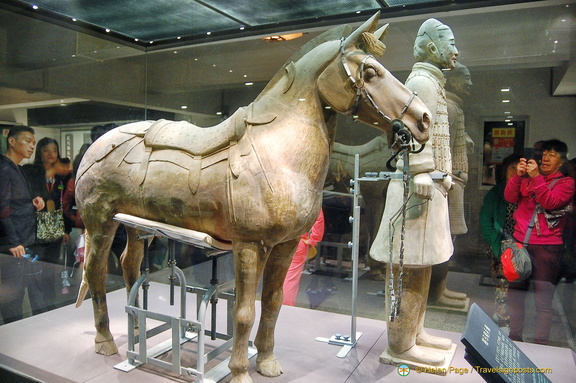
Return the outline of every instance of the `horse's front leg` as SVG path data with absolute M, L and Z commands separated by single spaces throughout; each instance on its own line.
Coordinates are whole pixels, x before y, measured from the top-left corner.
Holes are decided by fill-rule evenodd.
M 251 383 L 252 380 L 248 374 L 248 368 L 249 364 L 248 353 L 249 336 L 255 320 L 255 302 L 258 283 L 262 270 L 264 261 L 261 259 L 263 251 L 259 245 L 254 243 L 248 243 L 236 242 L 234 248 L 235 284 L 235 288 L 236 300 L 233 315 L 234 330 L 232 355 L 229 364 L 232 375 L 232 379 L 231 383 Z
M 265 376 L 275 377 L 280 375 L 283 371 L 273 352 L 274 344 L 274 336 L 275 328 L 278 316 L 283 300 L 283 284 L 294 253 L 298 244 L 298 239 L 276 245 L 268 258 L 264 271 L 262 295 L 262 305 L 260 322 L 255 342 L 258 352 L 256 363 L 258 372 Z

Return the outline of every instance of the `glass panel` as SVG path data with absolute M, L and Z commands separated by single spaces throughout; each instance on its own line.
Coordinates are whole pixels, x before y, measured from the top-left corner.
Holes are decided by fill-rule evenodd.
M 109 124 L 117 125 L 148 119 L 184 120 L 202 127 L 213 126 L 230 116 L 237 108 L 251 103 L 274 75 L 295 52 L 325 29 L 323 25 L 304 31 L 302 38 L 270 44 L 259 38 L 145 51 L 128 44 L 121 44 L 0 9 L 0 125 L 4 136 L 13 124 L 26 124 L 35 127 L 37 140 L 46 137 L 56 138 L 60 144 L 60 154 L 73 160 L 84 144 L 89 144 L 91 127 Z M 524 135 L 515 137 L 516 153 L 538 141 L 556 137 L 566 142 L 571 158 L 576 147 L 572 113 L 576 108 L 574 84 L 574 5 L 567 1 L 542 1 L 441 14 L 439 18 L 453 29 L 461 63 L 468 67 L 473 83 L 467 96 L 462 98 L 466 131 L 475 148 L 467 154 L 468 174 L 461 211 L 468 230 L 453 237 L 455 250 L 448 265 L 447 287 L 466 294 L 492 317 L 499 308 L 494 298 L 495 288 L 501 279 L 492 277 L 487 242 L 483 239 L 479 217 L 484 200 L 493 182 L 482 182 L 484 145 L 486 141 L 485 122 L 515 120 Z M 296 304 L 302 307 L 346 314 L 351 313 L 351 252 L 347 245 L 352 233 L 347 217 L 352 213 L 349 180 L 352 176 L 353 153 L 374 139 L 379 150 L 365 172 L 386 171 L 384 163 L 391 156 L 386 135 L 381 131 L 340 115 L 335 139 L 338 145 L 352 147 L 346 156 L 333 156 L 326 187 L 324 206 L 326 217 L 326 234 L 315 258 L 306 265 Z M 360 244 L 358 315 L 385 321 L 383 267 L 372 263 L 368 255 L 371 242 L 378 231 L 388 182 L 382 181 L 372 189 L 363 186 Z M 130 26 L 129 34 L 140 34 L 145 38 L 170 35 L 182 31 L 187 34 L 204 33 L 195 18 L 206 18 L 214 28 L 237 28 L 242 20 L 265 24 L 271 16 L 290 20 L 324 8 L 269 9 L 255 13 L 241 1 L 228 10 L 237 20 L 233 22 L 223 21 L 218 12 L 198 13 L 192 8 L 182 11 L 180 21 L 172 24 L 158 15 L 164 8 L 139 8 L 150 16 L 143 21 L 159 24 L 149 30 Z M 387 20 L 391 25 L 385 40 L 387 51 L 379 60 L 402 82 L 406 81 L 413 64 L 413 41 L 419 27 L 428 15 L 411 16 Z M 79 270 L 75 267 L 74 244 L 80 230 L 74 229 L 64 257 L 57 250 L 57 264 L 36 260 L 52 277 L 51 282 L 57 299 L 49 306 L 72 303 L 78 286 Z M 566 276 L 560 280 L 553 304 L 554 314 L 550 344 L 565 347 L 573 346 L 574 322 L 574 280 Z M 425 327 L 457 332 L 463 331 L 466 313 L 429 309 L 426 318 Z M 179 251 L 180 263 L 191 279 L 206 284 L 208 266 L 201 251 L 186 249 Z M 125 28 L 129 20 L 118 8 L 106 7 L 104 11 L 115 16 L 96 16 L 95 8 L 86 8 L 83 15 L 96 25 Z M 536 310 L 528 293 L 525 341 L 534 342 Z M 121 287 L 117 257 L 110 257 L 110 290 Z M 165 248 L 159 240 L 152 263 L 158 269 L 166 266 Z M 341 6 L 348 2 L 330 2 L 332 10 L 345 11 Z M 65 281 L 63 271 L 68 271 L 68 294 L 63 293 Z M 218 9 L 224 2 L 205 2 Z M 69 16 L 76 12 L 54 9 Z M 365 1 L 361 6 L 372 7 L 373 2 Z M 222 271 L 228 278 L 230 270 L 225 266 Z M 122 8 L 134 3 L 123 2 Z

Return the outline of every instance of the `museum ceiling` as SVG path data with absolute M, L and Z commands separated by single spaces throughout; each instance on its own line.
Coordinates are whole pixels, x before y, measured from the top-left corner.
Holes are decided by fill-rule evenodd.
M 225 93 L 246 92 L 246 84 L 253 84 L 255 92 L 267 82 L 293 53 L 308 41 L 333 26 L 347 24 L 356 27 L 379 9 L 382 23 L 389 22 L 390 28 L 386 37 L 387 53 L 379 60 L 394 73 L 408 72 L 413 64 L 412 45 L 415 32 L 425 17 L 437 17 L 450 26 L 455 33 L 461 61 L 472 70 L 486 70 L 548 68 L 560 74 L 552 90 L 554 95 L 576 95 L 575 37 L 576 33 L 576 0 L 504 1 L 468 0 L 464 1 L 390 0 L 274 0 L 108 0 L 104 1 L 68 0 L 11 1 L 0 0 L 0 121 L 5 120 L 2 112 L 15 106 L 33 108 L 89 100 L 133 107 L 150 106 L 162 111 L 179 111 L 182 106 L 197 104 L 186 113 L 212 114 L 202 105 L 224 104 Z M 267 42 L 264 37 L 291 35 L 283 41 Z
M 363 21 L 378 10 L 386 17 L 395 17 L 441 11 L 445 12 L 511 3 L 521 3 L 526 1 L 460 0 L 305 0 L 174 0 L 167 1 L 149 0 L 113 0 L 99 1 L 77 0 L 1 0 L 2 4 L 17 12 L 110 39 L 117 39 L 148 50 L 166 47 L 211 42 L 228 39 L 234 39 L 291 29 L 296 30 Z

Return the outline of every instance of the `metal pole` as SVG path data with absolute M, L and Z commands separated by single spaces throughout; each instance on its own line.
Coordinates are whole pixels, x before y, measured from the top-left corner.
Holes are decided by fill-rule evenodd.
M 360 178 L 359 171 L 360 163 L 359 154 L 355 154 L 354 178 L 353 193 L 353 216 L 351 217 L 353 230 L 352 235 L 352 289 L 351 328 L 351 342 L 353 345 L 357 342 L 356 335 L 356 305 L 358 282 L 358 271 L 359 249 L 360 227 L 360 208 L 359 204 L 360 192 L 360 182 L 356 182 Z

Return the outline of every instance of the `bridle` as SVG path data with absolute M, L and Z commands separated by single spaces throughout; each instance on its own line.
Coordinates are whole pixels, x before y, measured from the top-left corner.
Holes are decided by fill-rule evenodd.
M 365 88 L 364 75 L 364 69 L 366 61 L 370 58 L 375 58 L 371 55 L 366 55 L 361 62 L 360 66 L 359 77 L 355 78 L 353 76 L 346 60 L 346 56 L 344 50 L 344 38 L 341 38 L 340 51 L 340 59 L 346 74 L 351 83 L 352 87 L 357 91 L 352 109 L 352 114 L 353 118 L 357 118 L 356 114 L 358 110 L 360 99 L 362 95 L 369 101 L 372 106 L 382 118 L 392 124 L 393 119 L 391 118 L 377 106 L 374 100 Z M 398 119 L 400 122 L 407 111 L 415 96 L 418 95 L 413 91 L 403 108 Z
M 351 83 L 352 87 L 356 90 L 356 94 L 352 109 L 352 117 L 357 120 L 357 113 L 361 96 L 363 96 L 369 101 L 372 106 L 382 118 L 390 123 L 395 143 L 399 148 L 387 162 L 387 168 L 391 171 L 397 170 L 391 164 L 396 158 L 402 150 L 407 149 L 409 153 L 418 153 L 424 149 L 424 144 L 418 151 L 410 150 L 409 146 L 412 140 L 412 135 L 408 129 L 406 129 L 402 120 L 412 102 L 417 95 L 416 91 L 412 93 L 402 109 L 399 118 L 393 119 L 380 109 L 365 87 L 364 76 L 364 70 L 366 61 L 370 58 L 374 59 L 373 55 L 366 55 L 361 61 L 359 73 L 359 77 L 355 78 L 352 74 L 347 62 L 344 50 L 344 39 L 342 37 L 340 47 L 340 59 L 346 75 Z

